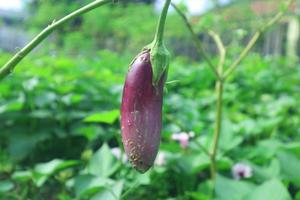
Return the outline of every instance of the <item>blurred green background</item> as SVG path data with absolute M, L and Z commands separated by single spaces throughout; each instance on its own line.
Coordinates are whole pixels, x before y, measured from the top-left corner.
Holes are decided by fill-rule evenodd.
M 160 151 L 154 167 L 148 172 L 142 175 L 132 169 L 124 157 L 120 136 L 119 113 L 123 84 L 129 64 L 136 54 L 153 39 L 161 1 L 139 0 L 121 0 L 118 4 L 101 7 L 68 23 L 53 34 L 20 63 L 15 72 L 0 83 L 0 199 L 63 200 L 77 199 L 108 200 L 122 199 L 135 200 L 214 200 L 277 200 L 300 199 L 300 87 L 299 2 L 295 1 L 281 21 L 264 33 L 248 56 L 226 83 L 224 95 L 224 116 L 218 156 L 218 175 L 216 185 L 216 197 L 212 196 L 212 187 L 209 170 L 209 159 L 198 144 L 209 149 L 212 139 L 215 110 L 215 79 L 202 57 L 197 52 L 190 34 L 177 14 L 171 10 L 167 22 L 165 38 L 166 44 L 172 55 L 168 80 L 164 98 L 163 127 Z M 206 51 L 214 63 L 218 63 L 218 51 L 207 31 L 212 30 L 220 34 L 227 48 L 226 67 L 232 63 L 257 29 L 281 9 L 280 1 L 274 0 L 267 1 L 245 0 L 233 1 L 179 1 L 179 6 L 187 15 Z M 4 64 L 18 48 L 22 47 L 35 35 L 50 23 L 90 2 L 90 0 L 38 0 L 24 1 L 22 7 L 1 8 L 10 1 L 0 0 L 0 63 Z M 247 178 L 240 174 L 236 177 L 236 164 L 242 164 L 250 171 Z M 188 146 L 179 144 L 185 139 L 174 140 L 176 134 L 188 139 Z

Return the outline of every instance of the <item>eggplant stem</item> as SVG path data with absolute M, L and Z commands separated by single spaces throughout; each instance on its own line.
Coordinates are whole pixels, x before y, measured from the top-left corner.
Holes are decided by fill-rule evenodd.
M 168 11 L 169 5 L 170 7 L 171 0 L 166 0 L 162 11 L 160 16 L 159 21 L 156 32 L 154 40 L 154 43 L 162 44 L 163 43 L 163 39 L 165 26 L 166 19 Z

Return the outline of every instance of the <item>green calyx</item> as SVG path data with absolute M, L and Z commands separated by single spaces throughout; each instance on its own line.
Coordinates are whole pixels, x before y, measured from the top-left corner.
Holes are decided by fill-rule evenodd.
M 152 74 L 153 72 L 152 80 L 152 84 L 156 87 L 159 83 L 163 75 L 163 74 L 167 74 L 168 69 L 170 60 L 170 54 L 164 44 L 161 44 L 157 43 L 154 41 L 150 46 L 150 58 L 152 66 Z
M 170 54 L 164 44 L 163 39 L 165 24 L 169 6 L 170 6 L 171 0 L 165 0 L 165 3 L 159 19 L 159 20 L 155 36 L 154 41 L 149 45 L 145 48 L 150 49 L 150 50 L 152 69 L 153 74 L 152 83 L 155 86 L 157 86 L 162 77 L 163 74 L 167 75 L 167 71 L 169 66 L 170 56 Z

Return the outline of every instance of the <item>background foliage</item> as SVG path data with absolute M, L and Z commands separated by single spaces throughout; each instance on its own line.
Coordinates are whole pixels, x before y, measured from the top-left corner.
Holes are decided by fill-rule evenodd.
M 22 62 L 13 75 L 1 82 L 0 89 L 0 199 L 57 199 L 61 200 L 78 199 L 128 199 L 132 200 L 149 199 L 193 199 L 198 200 L 211 199 L 211 183 L 209 179 L 209 159 L 198 144 L 208 148 L 212 137 L 215 109 L 214 78 L 205 63 L 201 61 L 194 51 L 190 37 L 179 18 L 174 15 L 168 19 L 167 32 L 168 46 L 172 51 L 173 57 L 165 92 L 162 139 L 159 155 L 164 155 L 163 163 L 157 162 L 153 169 L 142 175 L 132 170 L 128 162 L 123 162 L 114 155 L 112 149 L 116 147 L 122 148 L 120 140 L 119 111 L 123 83 L 128 65 L 134 56 L 142 47 L 150 42 L 154 33 L 157 16 L 150 5 L 138 4 L 126 4 L 117 6 L 100 8 L 73 22 L 59 31 L 41 46 L 37 51 Z M 300 64 L 283 56 L 265 57 L 258 53 L 252 52 L 225 87 L 224 118 L 218 161 L 218 173 L 216 189 L 217 199 L 224 200 L 300 199 L 300 107 Z M 32 32 L 39 30 L 54 19 L 67 13 L 85 3 L 85 1 L 70 2 L 66 1 L 35 1 L 31 8 L 34 12 L 30 22 L 30 28 Z M 250 165 L 254 175 L 247 179 L 237 180 L 232 179 L 232 166 L 240 162 Z M 215 23 L 222 19 L 222 14 L 206 15 L 193 23 L 198 32 L 205 30 L 207 26 L 215 27 Z M 182 148 L 178 142 L 172 140 L 172 134 L 183 132 L 194 132 L 195 136 L 191 138 L 187 148 Z M 244 42 L 243 38 L 229 37 L 227 44 L 231 46 L 227 63 L 236 55 Z M 228 31 L 229 27 L 236 22 L 229 21 L 224 27 L 217 26 L 219 32 Z M 4 63 L 11 55 L 4 53 L 0 53 L 0 63 Z M 252 28 L 240 26 L 251 32 Z

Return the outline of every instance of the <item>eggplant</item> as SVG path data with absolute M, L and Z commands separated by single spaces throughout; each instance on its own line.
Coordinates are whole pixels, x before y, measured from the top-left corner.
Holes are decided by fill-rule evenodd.
M 165 74 L 162 75 L 157 85 L 152 84 L 153 77 L 152 66 L 150 56 L 150 49 L 144 50 L 135 58 L 130 67 L 128 72 L 123 90 L 123 93 L 121 109 L 121 121 L 122 141 L 124 145 L 125 151 L 133 167 L 137 170 L 142 173 L 146 172 L 153 164 L 158 151 L 161 136 L 162 120 L 163 91 L 165 80 Z
M 165 23 L 168 10 L 171 0 L 166 0 L 160 16 L 156 32 L 153 42 L 143 48 L 142 52 L 136 56 L 131 64 L 124 84 L 121 108 L 121 124 L 122 140 L 125 151 L 133 167 L 139 172 L 144 173 L 153 165 L 157 154 L 160 143 L 162 124 L 162 113 L 163 95 L 164 83 L 167 78 L 170 56 L 169 52 L 165 46 L 163 39 Z

